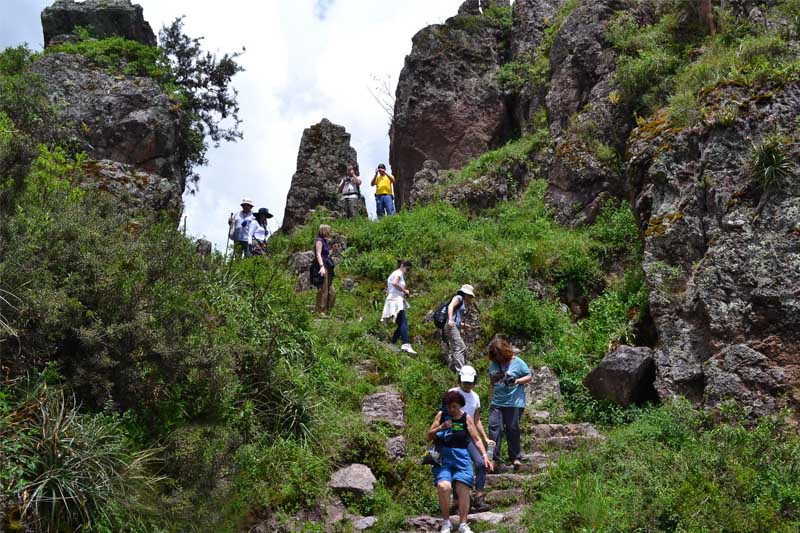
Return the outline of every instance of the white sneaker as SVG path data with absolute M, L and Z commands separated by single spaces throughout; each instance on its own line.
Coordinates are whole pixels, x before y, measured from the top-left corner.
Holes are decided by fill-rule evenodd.
M 417 353 L 412 347 L 410 344 L 403 344 L 400 349 L 410 354 L 417 354 Z
M 473 532 L 467 523 L 461 523 L 459 526 L 458 533 L 473 533 Z
M 449 519 L 443 519 L 441 525 L 440 533 L 451 533 L 452 529 L 451 523 Z

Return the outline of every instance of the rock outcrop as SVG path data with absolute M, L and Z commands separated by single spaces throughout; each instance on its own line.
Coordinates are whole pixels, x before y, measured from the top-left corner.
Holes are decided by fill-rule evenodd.
M 332 123 L 324 118 L 321 122 L 306 129 L 303 134 L 297 158 L 297 169 L 292 178 L 291 186 L 288 194 L 282 229 L 289 232 L 298 226 L 308 222 L 311 212 L 319 206 L 328 210 L 333 217 L 341 217 L 345 215 L 343 201 L 337 189 L 340 180 L 345 173 L 347 164 L 357 165 L 357 152 L 350 144 L 351 137 L 344 127 Z M 362 195 L 361 202 L 361 213 L 366 215 L 366 208 Z M 362 183 L 362 189 L 369 183 Z
M 72 126 L 75 134 L 83 143 L 85 150 L 94 159 L 106 159 L 131 165 L 141 170 L 179 181 L 182 193 L 183 187 L 178 151 L 180 116 L 169 97 L 153 79 L 115 75 L 98 67 L 82 56 L 74 54 L 56 53 L 42 56 L 31 68 L 41 76 L 53 100 L 62 111 L 62 119 Z
M 390 132 L 390 164 L 397 180 L 396 192 L 399 205 L 406 205 L 413 183 L 413 177 L 426 160 L 437 160 L 442 169 L 458 169 L 473 158 L 504 143 L 513 133 L 505 100 L 496 80 L 496 73 L 503 59 L 500 43 L 502 32 L 491 24 L 471 6 L 462 7 L 462 13 L 448 20 L 445 24 L 426 27 L 414 36 L 412 52 L 408 55 L 398 81 L 393 122 Z
M 599 365 L 590 372 L 583 381 L 585 385 L 595 398 L 609 400 L 623 406 L 657 399 L 653 385 L 655 377 L 655 367 L 652 349 L 644 347 L 621 346 L 606 355 Z
M 373 494 L 377 480 L 369 467 L 362 464 L 352 464 L 339 470 L 332 475 L 329 486 L 336 491 L 341 492 L 347 492 L 362 496 L 369 496 Z
M 674 128 L 662 113 L 635 130 L 629 142 L 630 161 L 629 180 L 640 187 L 635 207 L 645 240 L 644 268 L 650 290 L 650 309 L 660 337 L 655 352 L 657 372 L 656 387 L 661 396 L 682 395 L 711 406 L 727 399 L 735 399 L 751 407 L 754 414 L 765 414 L 787 405 L 797 407 L 800 381 L 800 183 L 796 163 L 800 158 L 797 143 L 784 145 L 786 159 L 793 161 L 792 176 L 780 187 L 763 191 L 754 180 L 753 143 L 776 131 L 795 132 L 800 115 L 800 82 L 781 87 L 753 87 L 725 86 L 703 96 L 708 121 L 691 129 Z M 712 118 L 730 102 L 736 102 L 737 118 L 723 126 Z
M 143 17 L 143 10 L 140 5 L 132 4 L 130 0 L 88 0 L 81 2 L 73 0 L 58 0 L 51 6 L 43 10 L 41 17 L 45 47 L 66 40 L 79 27 L 87 28 L 94 37 L 101 38 L 119 36 L 153 46 L 157 45 L 157 39 L 150 25 Z

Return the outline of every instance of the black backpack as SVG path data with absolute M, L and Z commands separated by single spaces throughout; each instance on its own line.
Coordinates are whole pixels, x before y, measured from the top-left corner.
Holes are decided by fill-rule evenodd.
M 433 314 L 433 319 L 434 323 L 437 328 L 442 329 L 446 325 L 448 317 L 448 307 L 455 296 L 459 296 L 457 294 L 452 297 L 446 301 L 441 304 Z M 457 309 L 463 305 L 464 301 L 462 295 L 462 300 Z

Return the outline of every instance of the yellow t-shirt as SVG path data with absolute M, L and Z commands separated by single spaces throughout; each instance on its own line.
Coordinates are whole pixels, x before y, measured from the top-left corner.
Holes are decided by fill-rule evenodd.
M 382 175 L 379 174 L 376 179 L 376 195 L 392 195 L 392 182 L 393 178 L 388 174 Z

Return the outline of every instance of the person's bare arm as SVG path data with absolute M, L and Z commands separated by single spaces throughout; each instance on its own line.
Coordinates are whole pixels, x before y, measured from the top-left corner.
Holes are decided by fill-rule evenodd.
M 354 178 L 356 185 L 360 187 L 362 185 L 362 181 L 359 175 L 355 175 Z
M 442 412 L 440 410 L 435 417 L 427 433 L 427 437 L 429 441 L 433 441 L 436 437 L 436 433 L 444 429 L 452 426 L 452 421 L 448 420 L 443 423 L 441 421 L 442 416 Z
M 317 262 L 320 267 L 319 274 L 324 277 L 326 274 L 326 270 L 324 265 L 324 261 L 322 257 L 322 244 L 319 240 L 315 242 L 315 247 Z
M 338 186 L 337 191 L 338 193 L 342 193 L 346 179 L 347 178 L 343 178 L 340 182 Z
M 472 441 L 479 452 L 480 452 L 487 470 L 493 471 L 493 464 L 488 455 L 483 443 L 479 438 L 475 423 L 471 417 L 467 416 L 467 427 Z
M 458 305 L 456 302 L 456 297 L 453 297 L 453 298 L 448 306 L 448 317 L 447 324 L 450 326 L 455 326 L 455 325 L 453 318 L 454 313 L 455 315 L 455 310 Z
M 519 385 L 523 385 L 528 383 L 532 381 L 532 374 L 530 373 L 527 375 L 522 377 L 515 380 L 515 384 Z
M 475 413 L 474 420 L 476 428 L 479 434 L 482 439 L 482 442 L 488 443 L 490 440 L 487 435 L 484 429 L 480 415 L 480 408 L 476 408 Z
M 373 178 L 371 182 L 371 186 L 376 186 L 377 177 L 380 175 L 376 172 L 374 177 Z

